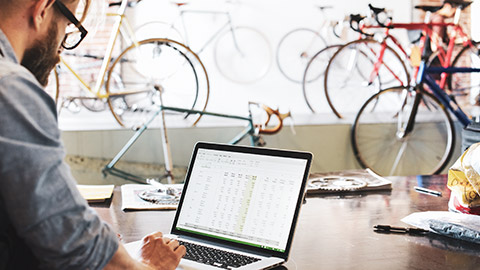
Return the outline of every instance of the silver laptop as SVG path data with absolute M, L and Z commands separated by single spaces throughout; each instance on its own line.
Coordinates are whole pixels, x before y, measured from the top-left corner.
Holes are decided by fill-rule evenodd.
M 196 143 L 187 173 L 183 191 L 170 234 L 166 236 L 177 240 L 187 248 L 187 254 L 181 261 L 180 266 L 187 269 L 259 269 L 272 268 L 285 262 L 288 258 L 299 213 L 304 197 L 306 184 L 312 159 L 312 153 L 294 151 L 207 143 Z

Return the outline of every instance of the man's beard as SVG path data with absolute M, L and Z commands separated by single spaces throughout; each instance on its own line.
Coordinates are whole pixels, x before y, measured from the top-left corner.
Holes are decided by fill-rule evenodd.
M 49 29 L 45 38 L 41 40 L 36 40 L 34 46 L 26 50 L 22 59 L 21 64 L 31 72 L 37 79 L 40 84 L 45 87 L 48 83 L 48 78 L 50 73 L 55 66 L 60 60 L 58 50 L 59 50 L 57 41 L 58 37 L 58 32 L 57 25 L 53 21 Z

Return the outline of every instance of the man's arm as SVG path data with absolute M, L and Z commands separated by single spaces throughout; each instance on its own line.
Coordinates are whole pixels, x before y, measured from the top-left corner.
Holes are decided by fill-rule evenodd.
M 185 246 L 179 246 L 179 243 L 175 240 L 170 240 L 166 238 L 163 238 L 161 233 L 157 232 L 146 236 L 143 240 L 143 244 L 140 251 L 141 262 L 131 258 L 124 246 L 120 244 L 118 249 L 104 269 L 108 270 L 111 269 L 175 269 L 178 265 L 181 258 L 185 255 L 186 251 Z

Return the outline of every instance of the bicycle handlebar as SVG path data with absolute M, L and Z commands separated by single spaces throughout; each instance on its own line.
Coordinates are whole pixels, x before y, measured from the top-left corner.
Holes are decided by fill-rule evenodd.
M 127 3 L 127 7 L 133 7 L 138 4 L 138 3 L 142 1 L 143 0 L 136 0 L 134 1 L 130 1 Z M 121 5 L 121 1 L 117 1 L 119 2 L 115 2 L 109 3 L 109 7 L 115 6 L 119 6 Z
M 359 14 L 351 14 L 350 17 L 350 28 L 356 32 L 360 33 L 368 37 L 372 37 L 375 35 L 367 33 L 363 32 L 360 28 L 360 22 L 366 18 L 366 17 Z M 355 23 L 357 24 L 354 24 Z
M 387 13 L 385 8 L 381 8 L 375 7 L 370 4 L 368 6 L 370 9 L 374 14 L 375 21 L 376 21 L 378 25 L 385 28 L 389 28 L 391 29 L 394 27 L 391 25 L 387 25 L 379 20 L 379 14 L 385 13 L 386 15 Z M 392 17 L 391 16 L 387 16 L 388 20 L 392 21 Z
M 286 113 L 280 113 L 278 109 L 275 110 L 268 106 L 264 104 L 260 104 L 253 102 L 249 102 L 249 105 L 256 105 L 261 106 L 261 107 L 267 114 L 267 118 L 263 124 L 255 124 L 255 127 L 258 128 L 258 133 L 261 134 L 274 134 L 280 131 L 283 126 L 283 120 L 286 118 L 291 117 L 291 113 L 290 112 Z M 267 127 L 270 122 L 272 118 L 274 115 L 278 122 L 276 126 L 269 128 Z

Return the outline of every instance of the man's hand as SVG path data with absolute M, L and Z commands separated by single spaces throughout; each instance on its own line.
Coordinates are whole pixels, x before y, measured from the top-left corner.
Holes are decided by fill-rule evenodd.
M 140 257 L 141 261 L 154 269 L 175 269 L 178 265 L 181 259 L 186 253 L 186 247 L 179 245 L 178 241 L 164 238 L 161 232 L 157 232 L 146 236 L 143 239 L 143 244 L 140 251 Z

